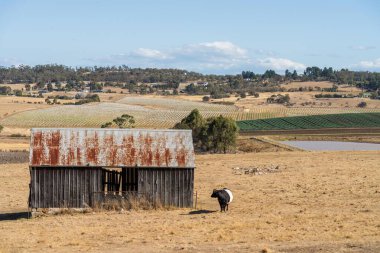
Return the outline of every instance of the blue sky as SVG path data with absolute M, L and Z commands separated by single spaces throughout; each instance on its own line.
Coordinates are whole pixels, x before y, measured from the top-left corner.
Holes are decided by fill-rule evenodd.
M 273 69 L 280 73 L 287 69 L 294 69 L 301 71 L 307 66 L 331 66 L 336 69 L 347 68 L 358 70 L 380 71 L 380 1 L 353 0 L 307 1 L 199 0 L 140 0 L 136 1 L 98 0 L 29 0 L 0 0 L 0 65 L 5 66 L 24 64 L 30 65 L 55 63 L 73 66 L 127 65 L 133 67 L 181 68 L 206 73 L 238 73 L 245 69 L 260 73 L 267 69 Z

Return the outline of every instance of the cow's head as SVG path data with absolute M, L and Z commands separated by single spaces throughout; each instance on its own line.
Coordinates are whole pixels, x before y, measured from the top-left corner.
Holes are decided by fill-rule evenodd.
M 219 190 L 214 189 L 212 194 L 211 197 L 213 198 L 217 198 L 218 196 L 218 194 Z

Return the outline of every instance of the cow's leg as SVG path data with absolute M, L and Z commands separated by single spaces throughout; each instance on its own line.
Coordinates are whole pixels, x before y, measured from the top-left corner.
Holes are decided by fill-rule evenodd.
M 228 212 L 228 203 L 226 206 Z

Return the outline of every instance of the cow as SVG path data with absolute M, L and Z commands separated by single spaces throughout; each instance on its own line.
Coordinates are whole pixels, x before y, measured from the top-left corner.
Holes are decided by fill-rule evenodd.
M 225 211 L 224 212 L 228 211 L 228 205 L 232 202 L 233 198 L 233 194 L 232 193 L 229 189 L 225 188 L 224 188 L 220 190 L 218 190 L 214 189 L 212 194 L 211 197 L 214 198 L 218 198 L 218 201 L 220 205 L 221 211 L 221 212 Z

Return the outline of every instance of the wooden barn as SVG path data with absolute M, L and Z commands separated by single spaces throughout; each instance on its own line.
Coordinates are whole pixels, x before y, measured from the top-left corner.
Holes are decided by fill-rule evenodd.
M 31 130 L 31 138 L 29 162 L 31 179 L 30 186 L 29 207 L 34 209 L 41 208 L 80 208 L 90 206 L 94 206 L 96 202 L 102 200 L 102 196 L 109 194 L 120 196 L 131 193 L 142 194 L 146 196 L 152 201 L 159 201 L 161 204 L 180 207 L 192 207 L 193 203 L 194 171 L 194 150 L 191 130 L 160 130 L 138 129 L 71 129 L 37 128 Z

